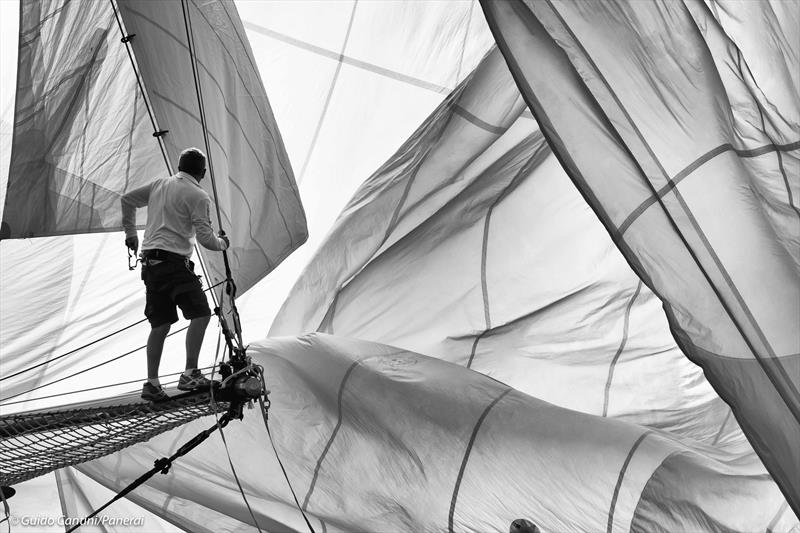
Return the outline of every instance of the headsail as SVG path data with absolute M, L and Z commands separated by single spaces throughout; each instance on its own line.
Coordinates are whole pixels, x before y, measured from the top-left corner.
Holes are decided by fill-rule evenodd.
M 116 230 L 120 228 L 119 195 L 169 171 L 183 148 L 193 145 L 208 150 L 216 187 L 208 179 L 203 183 L 220 211 L 219 225 L 233 238 L 229 255 L 239 293 L 247 290 L 307 239 L 305 218 L 290 163 L 235 8 L 231 3 L 162 2 L 71 2 L 49 0 L 24 3 L 21 32 L 16 132 L 3 225 L 11 238 Z M 225 279 L 224 268 L 218 254 L 207 254 L 212 284 Z M 152 137 L 153 125 L 166 132 L 158 140 Z M 127 37 L 125 45 L 115 16 L 119 15 Z M 208 103 L 201 114 L 198 92 Z M 135 69 L 124 46 L 132 47 Z
M 3 218 L 3 238 L 37 237 L 61 234 L 119 230 L 122 226 L 118 197 L 127 190 L 142 185 L 165 169 L 153 137 L 146 108 L 127 55 L 119 40 L 119 34 L 109 2 L 66 2 L 62 0 L 21 2 L 18 67 L 12 155 Z
M 642 2 L 526 2 L 482 2 L 488 21 L 521 90 L 562 163 L 639 276 L 663 299 L 672 330 L 684 353 L 703 368 L 718 392 L 732 407 L 745 432 L 795 509 L 800 512 L 800 352 L 800 245 L 800 211 L 796 200 L 800 195 L 800 103 L 797 98 L 800 68 L 800 13 L 792 3 Z M 777 11 L 790 24 L 767 23 L 772 33 L 785 36 L 766 47 L 740 38 L 740 30 L 750 22 L 765 24 Z

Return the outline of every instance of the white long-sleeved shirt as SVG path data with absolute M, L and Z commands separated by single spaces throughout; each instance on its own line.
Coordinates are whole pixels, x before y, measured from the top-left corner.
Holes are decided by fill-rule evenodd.
M 195 235 L 198 242 L 206 248 L 217 251 L 226 249 L 225 241 L 215 236 L 210 223 L 210 198 L 195 179 L 187 173 L 179 171 L 176 175 L 157 179 L 147 185 L 130 191 L 121 197 L 122 213 L 122 222 L 126 237 L 136 236 L 135 217 L 136 208 L 148 206 L 148 213 L 144 236 L 141 250 L 160 249 L 186 256 L 191 256 Z

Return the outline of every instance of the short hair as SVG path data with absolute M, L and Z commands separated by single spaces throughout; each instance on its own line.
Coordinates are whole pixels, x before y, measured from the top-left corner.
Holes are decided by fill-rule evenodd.
M 206 156 L 202 151 L 194 147 L 183 150 L 180 156 L 178 167 L 178 170 L 194 175 L 200 175 L 206 168 Z

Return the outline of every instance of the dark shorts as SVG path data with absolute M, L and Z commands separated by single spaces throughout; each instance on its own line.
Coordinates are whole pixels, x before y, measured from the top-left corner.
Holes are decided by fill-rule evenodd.
M 146 298 L 145 315 L 153 328 L 177 322 L 178 318 L 176 306 L 180 308 L 184 317 L 190 319 L 210 316 L 211 312 L 200 281 L 200 277 L 194 274 L 194 264 L 190 261 L 181 261 L 167 260 L 154 264 L 146 259 L 142 266 L 142 276 L 146 289 Z

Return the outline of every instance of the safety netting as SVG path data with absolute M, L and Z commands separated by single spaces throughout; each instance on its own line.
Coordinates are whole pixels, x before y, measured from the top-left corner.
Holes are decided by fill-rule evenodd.
M 183 394 L 163 402 L 143 402 L 138 397 L 129 395 L 125 397 L 77 405 L 60 409 L 46 410 L 4 416 L 0 417 L 0 485 L 8 486 L 25 481 L 63 467 L 75 465 L 110 454 L 137 443 L 146 441 L 157 435 L 196 419 L 225 411 L 229 406 L 228 402 L 211 402 L 210 394 Z

